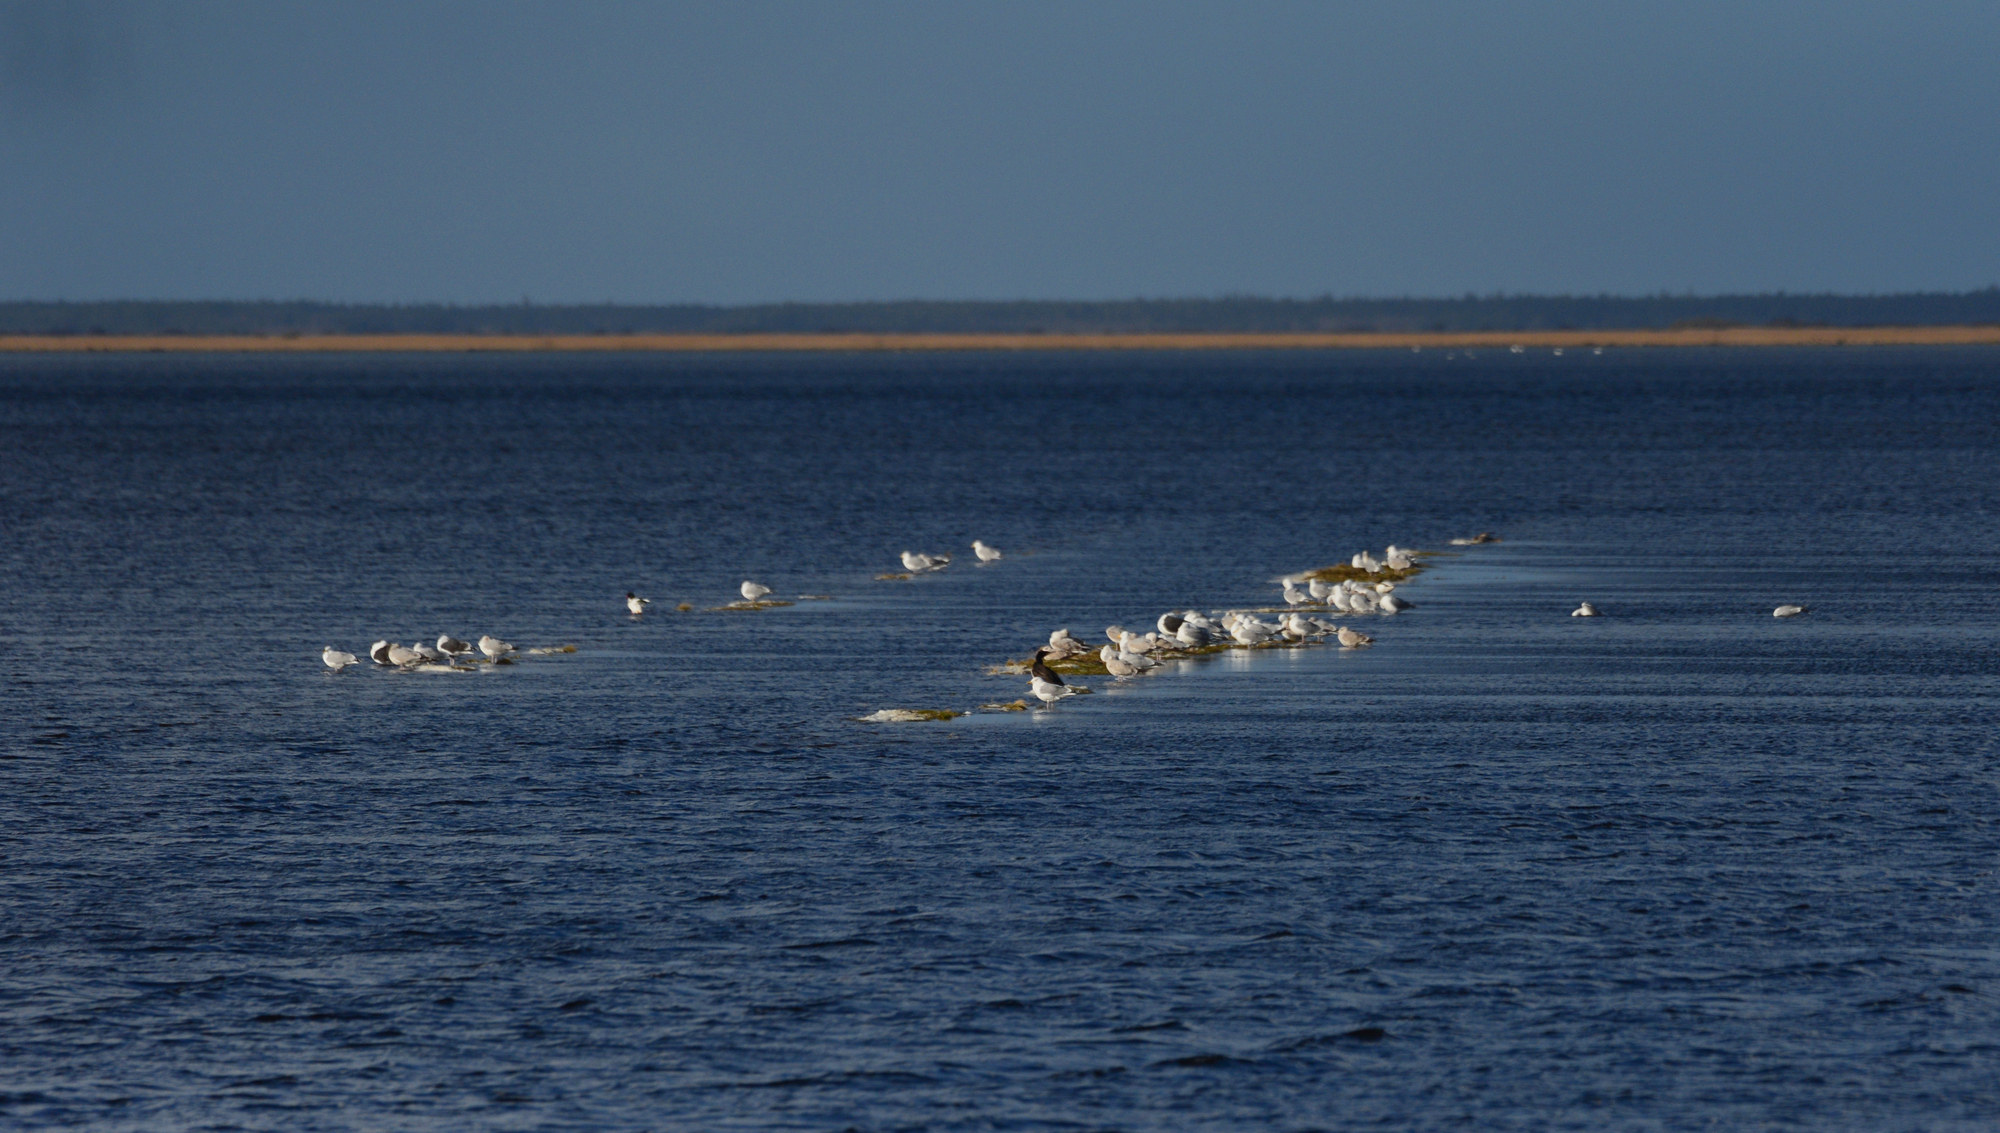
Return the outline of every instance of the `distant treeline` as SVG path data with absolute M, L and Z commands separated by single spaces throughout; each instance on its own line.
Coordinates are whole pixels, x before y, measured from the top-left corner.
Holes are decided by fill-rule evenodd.
M 1423 332 L 1715 328 L 1735 326 L 1890 326 L 2000 324 L 2000 286 L 1973 291 L 1881 295 L 1565 296 L 1491 295 L 1454 298 L 1351 298 L 1277 299 L 1249 297 L 1099 301 L 914 301 L 762 304 L 741 306 L 588 304 L 552 305 L 341 304 L 316 302 L 212 301 L 0 302 L 0 334 L 67 335 L 501 334 L 512 335 L 827 333 L 1200 333 Z

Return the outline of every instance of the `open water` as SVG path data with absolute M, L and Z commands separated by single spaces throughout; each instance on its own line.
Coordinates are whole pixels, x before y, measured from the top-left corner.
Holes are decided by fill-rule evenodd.
M 128 1129 L 1990 1129 L 2000 1124 L 2000 529 L 2000 351 L 1834 350 L 1104 355 L 73 357 L 0 360 L 0 1127 Z M 1402 588 L 1417 609 L 1366 623 L 1378 645 L 1222 654 L 1041 710 L 887 726 L 853 720 L 881 708 L 967 708 L 1022 696 L 1025 681 L 984 672 L 1067 625 L 1084 638 L 1176 608 L 1269 605 L 1277 577 L 1392 543 L 1434 548 L 1483 528 L 1500 533 Z M 318 651 L 452 634 L 578 649 L 472 673 L 327 672 Z M 716 613 L 746 578 L 829 601 Z M 954 552 L 950 569 L 906 582 L 876 580 L 904 549 Z M 659 601 L 641 620 L 623 611 L 628 588 Z M 974 537 L 1008 556 L 976 568 Z

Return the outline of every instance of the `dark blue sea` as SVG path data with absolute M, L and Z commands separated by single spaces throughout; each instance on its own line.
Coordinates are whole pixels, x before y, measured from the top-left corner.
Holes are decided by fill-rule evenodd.
M 0 1128 L 145 1130 L 1430 1130 L 1993 1130 L 2000 1109 L 2000 350 L 1843 350 L 754 356 L 11 356 L 0 379 Z M 1374 647 L 1250 650 L 1184 661 L 1046 709 L 892 725 L 855 720 L 884 708 L 972 709 L 1025 695 L 1024 678 L 986 673 L 1066 626 L 1093 642 L 1111 622 L 1146 630 L 1164 610 L 1272 605 L 1278 578 L 1393 543 L 1447 552 L 1399 591 L 1416 609 L 1365 621 Z M 575 649 L 461 672 L 327 671 L 319 652 L 451 635 Z M 825 601 L 721 612 L 745 578 Z M 954 554 L 946 571 L 885 582 L 903 549 Z M 977 567 L 973 538 L 1006 552 Z

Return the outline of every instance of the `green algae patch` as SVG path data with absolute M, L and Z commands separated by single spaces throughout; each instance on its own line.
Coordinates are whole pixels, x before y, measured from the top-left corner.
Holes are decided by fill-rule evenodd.
M 722 612 L 749 611 L 794 606 L 792 601 L 761 599 L 754 601 L 741 600 L 717 607 L 710 608 L 710 612 Z
M 878 581 L 907 581 L 912 579 L 913 575 L 909 573 L 885 573 L 874 576 L 874 579 Z
M 967 714 L 947 709 L 885 709 L 866 716 L 857 718 L 858 722 L 880 723 L 905 722 L 947 721 Z
M 687 602 L 682 602 L 674 607 L 677 611 L 682 612 L 692 611 L 694 608 L 692 604 Z
M 1014 712 L 1027 711 L 1030 707 L 1024 700 L 1019 699 L 1009 703 L 993 703 L 981 705 L 981 710 L 991 712 Z

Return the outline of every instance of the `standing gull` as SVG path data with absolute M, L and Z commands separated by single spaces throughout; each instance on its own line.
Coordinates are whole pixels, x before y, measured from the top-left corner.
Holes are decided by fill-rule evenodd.
M 1044 648 L 1036 652 L 1031 667 L 1031 693 L 1046 704 L 1052 704 L 1063 698 L 1074 694 L 1075 690 L 1067 686 L 1057 674 L 1045 664 L 1043 659 L 1049 650 Z
M 931 570 L 935 564 L 929 556 L 906 550 L 901 553 L 901 560 L 906 570 L 915 573 L 919 573 Z
M 994 561 L 1003 557 L 1002 552 L 997 549 L 985 544 L 979 540 L 975 540 L 971 545 L 981 563 Z
M 1137 674 L 1140 670 L 1139 666 L 1124 659 L 1117 647 L 1107 644 L 1100 651 L 1100 658 L 1109 673 L 1119 680 L 1123 680 Z
M 745 601 L 755 602 L 771 592 L 770 588 L 752 581 L 746 580 L 740 585 L 740 593 Z
M 346 667 L 357 663 L 358 658 L 353 654 L 335 650 L 332 646 L 328 645 L 323 648 L 322 658 L 325 665 L 337 673 Z
M 514 650 L 514 646 L 490 635 L 483 635 L 478 642 L 478 648 L 489 660 L 496 662 Z
M 437 640 L 436 647 L 448 657 L 454 658 L 471 653 L 473 648 L 469 643 L 455 638 L 447 634 L 441 634 Z

